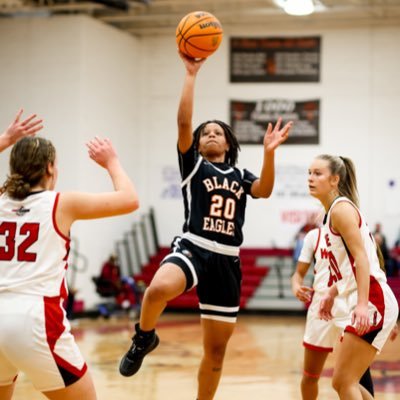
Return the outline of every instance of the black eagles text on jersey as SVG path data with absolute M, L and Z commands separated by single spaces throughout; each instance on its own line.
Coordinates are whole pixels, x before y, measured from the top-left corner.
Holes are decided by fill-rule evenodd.
M 246 170 L 242 171 L 225 163 L 210 163 L 201 156 L 196 157 L 193 147 L 184 154 L 180 154 L 180 167 L 182 179 L 182 191 L 184 200 L 185 220 L 183 230 L 219 243 L 238 247 L 243 241 L 242 229 L 245 217 L 246 195 L 250 193 L 252 183 L 258 178 Z

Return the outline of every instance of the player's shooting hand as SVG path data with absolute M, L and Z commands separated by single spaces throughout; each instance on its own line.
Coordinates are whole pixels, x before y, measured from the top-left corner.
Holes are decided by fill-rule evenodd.
M 194 59 L 189 57 L 180 51 L 178 49 L 178 53 L 182 60 L 186 68 L 187 72 L 191 75 L 196 75 L 198 71 L 204 63 L 206 60 L 206 58 L 200 59 Z

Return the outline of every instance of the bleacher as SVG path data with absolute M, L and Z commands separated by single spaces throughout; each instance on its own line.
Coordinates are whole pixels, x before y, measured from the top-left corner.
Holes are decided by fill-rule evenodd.
M 267 266 L 261 266 L 256 264 L 257 256 L 251 250 L 247 251 L 245 250 L 242 256 L 242 281 L 241 304 L 241 308 L 246 308 L 247 304 L 254 295 L 260 285 L 268 274 L 270 268 Z M 141 280 L 147 285 L 150 283 L 151 279 L 158 267 L 160 262 L 168 252 L 170 248 L 160 248 L 158 252 L 153 256 L 152 256 L 147 264 L 143 266 L 142 272 L 134 276 L 135 280 Z M 168 307 L 171 308 L 198 309 L 198 302 L 195 289 L 192 289 L 168 303 Z
M 301 312 L 305 310 L 305 306 L 292 293 L 290 280 L 295 268 L 292 258 L 292 249 L 286 248 L 249 248 L 243 247 L 240 254 L 242 273 L 242 289 L 240 306 L 242 310 Z M 159 245 L 154 211 L 150 210 L 131 226 L 130 230 L 124 233 L 123 238 L 116 243 L 116 251 L 123 276 L 133 276 L 135 281 L 145 287 L 149 285 L 162 260 L 171 249 Z M 68 309 L 68 314 L 81 315 L 84 311 L 83 301 L 74 299 L 76 274 L 87 269 L 87 260 L 78 250 L 78 243 L 74 243 L 74 250 L 71 254 L 69 284 L 71 301 L 67 302 L 74 308 Z M 198 310 L 198 302 L 195 288 L 169 302 L 168 306 L 169 310 Z M 388 277 L 388 283 L 395 295 L 400 307 L 400 276 Z M 312 285 L 313 275 L 312 268 L 310 268 L 304 282 L 308 286 Z
M 243 247 L 240 253 L 242 273 L 241 309 L 265 311 L 305 311 L 305 306 L 292 293 L 290 280 L 295 268 L 292 258 L 292 249 L 286 248 L 249 248 Z M 130 231 L 126 232 L 123 239 L 117 243 L 117 252 L 123 273 L 134 277 L 135 281 L 148 287 L 152 278 L 159 267 L 161 261 L 169 251 L 169 248 L 159 246 L 154 210 L 150 210 L 148 214 L 142 216 L 139 222 L 134 223 Z M 195 288 L 168 302 L 168 309 L 175 309 L 198 310 L 198 303 Z M 400 277 L 389 277 L 388 282 L 395 294 L 400 305 Z M 304 282 L 308 286 L 312 286 L 313 274 L 312 268 L 310 268 Z

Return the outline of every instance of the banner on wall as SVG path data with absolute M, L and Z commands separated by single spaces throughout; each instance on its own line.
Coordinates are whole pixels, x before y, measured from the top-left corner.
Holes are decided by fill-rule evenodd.
M 298 101 L 281 99 L 279 100 L 268 100 L 252 101 L 230 100 L 230 124 L 238 139 L 241 144 L 262 144 L 265 132 L 269 122 L 274 124 L 280 116 L 284 123 L 292 120 L 294 124 L 289 137 L 284 144 L 319 144 L 319 126 L 320 100 L 316 100 Z
M 230 82 L 320 82 L 320 37 L 275 37 L 273 38 L 231 38 L 230 43 Z

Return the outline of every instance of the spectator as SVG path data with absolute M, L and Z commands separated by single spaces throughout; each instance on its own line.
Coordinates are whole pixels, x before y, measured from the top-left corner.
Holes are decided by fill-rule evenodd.
M 375 227 L 373 234 L 375 241 L 379 247 L 383 257 L 384 261 L 384 266 L 386 271 L 386 275 L 390 277 L 391 275 L 392 277 L 394 273 L 393 269 L 394 269 L 393 261 L 391 257 L 389 249 L 387 245 L 387 241 L 385 235 L 383 234 L 382 227 L 381 223 L 377 223 L 376 222 Z
M 390 254 L 392 261 L 392 276 L 399 276 L 400 266 L 400 232 L 399 230 L 398 236 L 396 240 L 393 248 L 390 252 Z
M 300 229 L 297 233 L 295 237 L 295 241 L 293 253 L 293 256 L 294 268 L 296 265 L 302 249 L 303 247 L 304 239 L 307 234 L 307 233 L 316 228 L 317 228 L 317 226 L 315 222 L 315 216 L 313 215 L 308 217 L 306 222 Z

